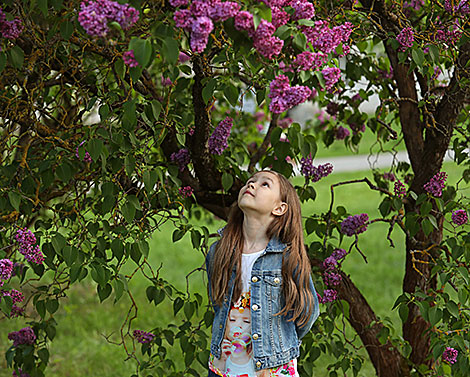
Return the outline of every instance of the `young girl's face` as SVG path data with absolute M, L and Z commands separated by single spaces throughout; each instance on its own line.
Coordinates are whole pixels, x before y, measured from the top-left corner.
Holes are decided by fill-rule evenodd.
M 254 211 L 257 213 L 264 215 L 277 215 L 280 206 L 287 205 L 281 201 L 280 186 L 278 177 L 272 173 L 263 171 L 253 175 L 240 190 L 238 198 L 238 204 L 241 210 L 246 213 L 246 211 Z
M 246 337 L 250 338 L 251 330 L 251 317 L 249 309 L 244 309 L 241 313 L 238 308 L 234 308 L 230 310 L 228 319 L 227 334 L 227 339 L 232 341 L 237 338 L 243 339 L 246 342 L 249 339 L 244 339 Z

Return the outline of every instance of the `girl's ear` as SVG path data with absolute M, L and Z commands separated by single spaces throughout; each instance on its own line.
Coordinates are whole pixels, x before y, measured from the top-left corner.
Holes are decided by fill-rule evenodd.
M 279 205 L 272 210 L 272 214 L 276 216 L 281 216 L 286 213 L 288 208 L 288 204 L 284 202 L 281 202 Z

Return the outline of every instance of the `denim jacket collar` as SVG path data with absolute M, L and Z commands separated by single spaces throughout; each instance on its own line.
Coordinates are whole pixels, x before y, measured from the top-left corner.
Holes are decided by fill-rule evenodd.
M 274 237 L 270 239 L 266 248 L 266 252 L 283 252 L 286 247 L 287 246 L 276 237 Z M 225 225 L 224 227 L 217 230 L 217 233 L 221 236 L 222 236 L 225 229 Z

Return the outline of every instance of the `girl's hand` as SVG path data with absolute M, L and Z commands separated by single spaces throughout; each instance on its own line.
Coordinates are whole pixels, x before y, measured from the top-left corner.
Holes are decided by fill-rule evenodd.
M 257 377 L 269 377 L 269 371 L 266 369 L 262 369 L 264 370 L 257 371 L 256 374 Z
M 231 355 L 232 351 L 232 346 L 231 342 L 225 339 L 224 339 L 222 343 L 222 347 L 221 360 L 226 361 L 229 356 Z

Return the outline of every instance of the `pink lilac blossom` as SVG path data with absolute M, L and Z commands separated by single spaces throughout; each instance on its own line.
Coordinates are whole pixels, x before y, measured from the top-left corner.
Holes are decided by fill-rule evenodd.
M 326 285 L 331 286 L 336 286 L 340 284 L 342 280 L 342 279 L 341 275 L 335 272 L 325 272 L 323 275 L 323 280 Z
M 315 15 L 315 10 L 313 4 L 309 2 L 306 0 L 293 0 L 295 1 L 291 1 L 290 5 L 295 11 L 293 15 L 293 20 L 306 19 L 310 19 L 314 17 Z
M 184 197 L 189 197 L 193 194 L 193 190 L 191 186 L 186 186 L 184 187 L 180 187 L 178 191 L 181 196 Z
M 273 7 L 272 10 L 272 24 L 277 28 L 284 25 L 289 21 L 290 17 L 290 15 L 282 9 L 281 8 Z
M 170 5 L 176 8 L 182 6 L 184 6 L 188 4 L 188 0 L 169 0 Z
M 209 16 L 210 10 L 211 7 L 209 3 L 197 0 L 192 2 L 189 8 L 191 14 L 195 17 L 205 16 Z
M 253 38 L 253 45 L 258 52 L 264 57 L 268 59 L 272 59 L 274 55 L 275 56 L 279 55 L 281 51 L 284 44 L 284 41 L 277 37 L 272 36 L 276 29 L 272 23 L 262 19 L 258 27 L 254 33 Z
M 281 113 L 307 100 L 312 95 L 312 91 L 307 86 L 298 86 L 290 87 L 289 80 L 286 75 L 278 75 L 270 84 L 270 89 L 269 98 L 271 98 L 271 102 L 269 106 L 270 111 L 277 113 Z
M 90 36 L 95 36 L 104 37 L 109 31 L 108 22 L 116 21 L 124 29 L 128 29 L 139 20 L 139 12 L 134 8 L 126 4 L 119 4 L 118 2 L 107 0 L 86 0 L 81 2 L 78 20 L 80 24 Z
M 10 314 L 10 318 L 16 318 L 24 315 L 25 309 L 17 306 L 13 304 L 12 309 Z
M 85 153 L 82 161 L 85 162 L 89 163 L 93 161 L 92 160 L 91 156 L 88 151 L 85 151 Z M 81 147 L 85 142 L 86 141 L 82 141 L 76 149 L 76 153 L 75 154 L 78 159 L 79 157 L 79 147 Z
M 190 56 L 183 52 L 181 52 L 179 53 L 178 62 L 180 63 L 184 63 L 190 60 L 191 58 Z
M 359 234 L 365 232 L 367 229 L 368 214 L 363 213 L 359 215 L 353 215 L 346 218 L 341 224 L 341 232 L 347 236 L 351 236 Z
M 258 131 L 259 132 L 260 132 L 264 129 L 264 125 L 262 123 L 258 123 L 257 122 L 256 127 Z
M 295 68 L 295 69 L 299 70 L 308 71 L 306 70 L 316 69 L 322 66 L 327 61 L 328 55 L 320 52 L 313 53 L 309 51 L 305 51 L 296 56 L 295 60 L 292 62 L 291 67 Z
M 336 248 L 331 255 L 334 258 L 338 261 L 344 258 L 348 253 L 345 249 L 340 248 Z
M 166 78 L 163 76 L 162 75 L 161 80 L 162 86 L 166 87 L 167 86 L 171 86 L 173 84 L 171 80 L 172 79 Z
M 12 40 L 18 38 L 24 29 L 24 26 L 21 20 L 17 17 L 11 21 L 7 21 L 4 12 L 0 6 L 0 35 L 4 38 Z
M 11 260 L 7 259 L 0 259 L 0 287 L 2 287 L 3 286 L 5 281 L 7 281 L 11 278 L 13 271 L 13 263 Z
M 408 48 L 413 46 L 414 38 L 414 32 L 412 28 L 410 27 L 406 27 L 405 29 L 404 27 L 396 38 L 396 40 L 400 43 L 401 47 L 400 46 L 400 51 L 404 51 Z
M 341 70 L 339 68 L 335 67 L 327 67 L 322 70 L 322 73 L 325 80 L 325 89 L 329 91 L 336 83 L 340 78 L 341 74 Z
M 411 8 L 415 10 L 419 10 L 424 4 L 424 0 L 411 0 L 409 1 L 404 1 L 403 6 L 403 8 Z
M 344 127 L 340 126 L 338 126 L 335 132 L 335 139 L 338 140 L 343 140 L 347 137 L 350 136 L 350 131 Z
M 33 345 L 36 339 L 36 335 L 31 327 L 26 327 L 22 329 L 18 331 L 9 333 L 8 335 L 8 339 L 13 341 L 13 347 L 16 347 L 20 345 Z
M 231 129 L 233 125 L 233 118 L 227 117 L 221 121 L 212 134 L 209 138 L 208 142 L 209 152 L 213 154 L 221 155 L 224 150 L 229 146 L 227 142 L 230 135 Z
M 348 22 L 342 25 L 333 27 L 331 30 L 327 21 L 316 21 L 314 26 L 312 27 L 301 25 L 300 29 L 304 34 L 315 49 L 327 54 L 334 50 L 342 43 L 346 43 L 348 40 L 354 25 Z M 343 50 L 349 51 L 343 47 Z
M 327 271 L 335 269 L 338 263 L 336 258 L 334 256 L 330 256 L 326 258 L 325 259 L 323 262 L 323 268 Z
M 234 25 L 237 30 L 242 31 L 242 30 L 247 31 L 249 36 L 253 36 L 253 35 L 255 31 L 254 26 L 253 15 L 247 11 L 239 11 L 234 18 Z
M 133 335 L 139 343 L 144 344 L 150 343 L 155 337 L 155 335 L 149 332 L 147 332 L 140 330 L 134 330 L 133 333 Z
M 335 102 L 330 102 L 327 104 L 326 111 L 326 112 L 332 116 L 335 116 L 339 110 L 339 104 Z
M 378 69 L 377 70 L 378 73 L 382 80 L 383 79 L 392 79 L 393 77 L 393 69 L 391 65 L 390 67 L 390 71 Z
M 365 124 L 359 124 L 351 121 L 349 124 L 350 127 L 353 132 L 354 135 L 358 134 L 360 132 L 364 132 L 365 130 Z
M 219 2 L 214 4 L 210 10 L 210 16 L 212 20 L 216 22 L 221 21 L 225 21 L 230 18 L 234 17 L 238 13 L 240 6 L 238 3 L 227 1 L 223 2 Z
M 394 195 L 400 198 L 404 198 L 406 194 L 406 188 L 404 184 L 399 180 L 397 180 L 394 184 Z
M 313 181 L 311 182 L 316 182 L 332 173 L 333 169 L 333 165 L 329 163 L 316 166 L 318 167 L 313 166 L 313 161 L 311 157 L 304 158 L 304 156 L 301 160 L 301 173 L 308 179 Z
M 460 209 L 453 212 L 451 217 L 454 224 L 458 226 L 461 226 L 467 223 L 468 219 L 468 216 L 466 211 L 462 209 Z
M 261 0 L 271 9 L 275 7 L 280 8 L 287 6 L 290 1 L 291 0 Z
M 181 28 L 182 28 L 187 31 L 191 31 L 191 26 L 194 20 L 192 16 L 190 11 L 187 9 L 180 9 L 175 11 L 173 18 L 175 22 L 175 26 Z
M 38 245 L 33 246 L 36 242 L 36 238 L 32 232 L 26 228 L 22 229 L 19 229 L 15 237 L 18 243 L 20 244 L 19 251 L 24 256 L 27 261 L 38 264 L 42 264 L 44 260 L 44 256 L 42 254 Z
M 429 182 L 426 183 L 423 187 L 428 193 L 436 197 L 441 197 L 442 195 L 442 190 L 445 186 L 445 183 L 447 178 L 447 174 L 444 172 L 439 172 L 432 177 Z
M 181 149 L 177 152 L 173 152 L 170 156 L 170 160 L 177 163 L 180 171 L 183 171 L 190 162 L 190 157 L 189 152 L 187 149 L 183 148 L 184 149 Z
M 470 11 L 468 0 L 460 0 L 462 1 L 456 0 L 445 0 L 444 4 L 444 8 L 446 12 L 458 14 L 459 13 L 463 15 L 469 13 Z
M 214 26 L 210 18 L 205 16 L 201 16 L 196 18 L 193 22 L 191 26 L 191 35 L 190 42 L 191 48 L 194 52 L 199 53 L 203 52 L 208 42 L 208 38 Z
M 18 303 L 23 301 L 24 300 L 24 296 L 23 293 L 15 289 L 10 290 L 12 291 L 2 291 L 2 295 L 4 296 L 8 296 L 12 298 L 12 302 L 14 303 Z M 0 299 L 1 301 L 1 297 Z
M 325 289 L 323 293 L 323 298 L 319 297 L 319 301 L 322 303 L 326 303 L 335 301 L 337 298 L 337 291 L 333 289 Z
M 15 371 L 13 371 L 12 377 L 30 377 L 29 373 L 23 372 L 21 368 L 18 368 L 18 373 Z
M 130 50 L 123 53 L 122 57 L 125 64 L 132 68 L 137 67 L 139 64 L 135 58 L 133 50 Z
M 455 349 L 451 347 L 446 347 L 442 355 L 442 359 L 450 364 L 453 364 L 457 362 L 458 351 Z

